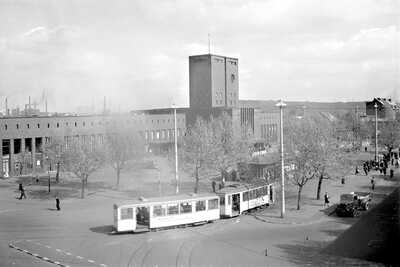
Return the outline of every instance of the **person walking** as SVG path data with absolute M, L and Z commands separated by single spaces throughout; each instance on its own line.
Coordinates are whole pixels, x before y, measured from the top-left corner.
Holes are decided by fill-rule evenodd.
M 26 198 L 25 191 L 21 182 L 19 185 L 20 197 L 19 196 L 20 201 L 22 198 L 23 196 L 25 200 Z
M 215 194 L 216 191 L 216 182 L 214 181 L 212 181 L 211 186 L 212 184 L 212 189 Z
M 355 175 L 359 174 L 358 166 L 356 166 L 355 173 Z
M 371 180 L 371 189 L 374 190 L 375 186 L 375 181 L 373 177 Z
M 59 212 L 60 209 L 60 200 L 58 196 L 56 198 L 56 207 Z
M 366 163 L 364 163 L 363 168 L 364 171 L 366 176 L 368 175 L 368 171 Z
M 324 207 L 327 206 L 329 207 L 329 197 L 327 192 L 325 192 L 324 199 Z

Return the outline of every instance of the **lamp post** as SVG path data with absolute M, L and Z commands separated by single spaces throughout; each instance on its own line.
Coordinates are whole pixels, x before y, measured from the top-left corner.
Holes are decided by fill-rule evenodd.
M 377 110 L 378 106 L 376 102 L 374 105 L 375 111 L 375 162 L 377 162 L 378 155 L 377 157 L 378 151 L 378 139 L 377 141 L 378 136 L 377 131 L 378 131 L 377 120 L 378 119 L 377 114 Z
M 284 218 L 285 212 L 285 197 L 284 178 L 284 161 L 283 142 L 283 108 L 287 105 L 281 100 L 275 105 L 280 108 L 280 148 L 281 168 L 281 218 Z
M 175 193 L 178 194 L 179 192 L 179 184 L 178 165 L 178 155 L 177 136 L 177 119 L 176 108 L 175 104 L 173 104 L 174 114 L 174 141 L 175 159 L 175 175 L 176 189 Z

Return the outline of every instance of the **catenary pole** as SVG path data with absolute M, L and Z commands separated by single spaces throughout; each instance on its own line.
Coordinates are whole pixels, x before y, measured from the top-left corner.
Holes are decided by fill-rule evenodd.
M 284 159 L 283 140 L 283 107 L 287 105 L 281 100 L 276 104 L 280 109 L 280 148 L 281 168 L 281 218 L 284 218 L 285 212 L 285 188 L 284 169 Z

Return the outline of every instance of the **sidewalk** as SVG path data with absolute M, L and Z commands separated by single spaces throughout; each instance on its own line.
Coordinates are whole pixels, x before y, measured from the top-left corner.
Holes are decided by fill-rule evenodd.
M 329 215 L 333 213 L 337 203 L 339 203 L 341 194 L 357 191 L 368 192 L 372 193 L 372 203 L 374 206 L 380 202 L 400 184 L 400 168 L 395 168 L 395 176 L 391 179 L 388 174 L 385 176 L 377 171 L 372 171 L 367 175 L 350 175 L 346 178 L 346 182 L 343 186 L 339 180 L 324 180 L 321 192 L 321 199 L 317 201 L 315 196 L 316 186 L 316 180 L 311 182 L 304 187 L 302 197 L 301 206 L 300 210 L 296 210 L 297 200 L 296 188 L 291 185 L 287 186 L 286 197 L 286 208 L 284 218 L 281 218 L 280 201 L 280 192 L 277 192 L 277 199 L 274 205 L 261 211 L 257 211 L 249 214 L 258 220 L 268 223 L 294 225 L 303 225 L 316 223 L 329 220 Z M 323 207 L 323 195 L 325 191 L 329 193 L 331 202 L 329 207 Z M 376 181 L 376 187 L 372 192 L 370 183 L 371 177 L 374 177 Z

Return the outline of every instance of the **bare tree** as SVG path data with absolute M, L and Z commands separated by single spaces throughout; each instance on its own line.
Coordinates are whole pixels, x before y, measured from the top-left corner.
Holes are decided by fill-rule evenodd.
M 77 177 L 81 179 L 81 198 L 84 198 L 85 194 L 85 185 L 87 185 L 87 181 L 89 176 L 103 165 L 105 156 L 104 155 L 104 151 L 101 146 L 97 146 L 92 143 L 80 142 L 75 141 L 70 143 L 61 155 L 61 159 L 63 166 L 63 168 L 67 171 L 74 173 Z
M 287 122 L 285 133 L 286 133 L 286 141 L 287 149 L 291 155 L 291 160 L 296 166 L 295 170 L 289 173 L 288 176 L 289 180 L 297 187 L 297 209 L 300 210 L 301 194 L 304 186 L 311 180 L 317 177 L 319 173 L 319 169 L 318 168 L 321 164 L 318 158 L 320 153 L 319 146 L 316 141 L 319 134 L 315 122 L 308 118 L 300 120 L 293 119 Z
M 194 173 L 195 183 L 194 192 L 198 194 L 199 186 L 199 174 L 200 170 L 207 167 L 211 165 L 210 159 L 210 155 L 213 149 L 212 146 L 213 145 L 212 141 L 213 139 L 210 122 L 206 121 L 199 117 L 194 125 L 188 129 L 185 136 L 182 141 L 181 146 L 181 151 L 180 155 L 182 164 L 184 168 L 189 169 Z
M 123 118 L 114 117 L 112 123 L 107 127 L 106 132 L 106 139 L 107 157 L 116 172 L 116 187 L 119 188 L 120 178 L 121 172 L 125 167 L 128 161 L 143 156 L 145 153 L 145 145 L 144 138 L 139 132 L 139 131 L 129 126 Z
M 57 136 L 45 140 L 47 141 L 42 145 L 43 154 L 48 161 L 47 164 L 50 164 L 50 166 L 55 164 L 56 168 L 56 180 L 57 184 L 59 182 L 60 172 L 61 156 L 63 144 L 63 141 L 61 137 Z
M 391 153 L 394 148 L 400 146 L 400 121 L 399 121 L 393 120 L 395 121 L 388 121 L 380 123 L 378 130 L 379 130 L 378 141 L 380 145 L 384 146 L 389 154 Z
M 223 182 L 225 181 L 225 177 L 224 173 L 228 170 L 229 167 L 235 168 L 238 163 L 246 161 L 250 159 L 252 150 L 250 132 L 246 129 L 244 132 L 239 125 L 233 124 L 232 119 L 227 113 L 222 113 L 222 115 L 216 118 L 211 118 L 210 125 L 211 123 L 212 141 L 212 149 L 210 155 L 211 161 L 215 169 L 221 173 L 221 177 Z

